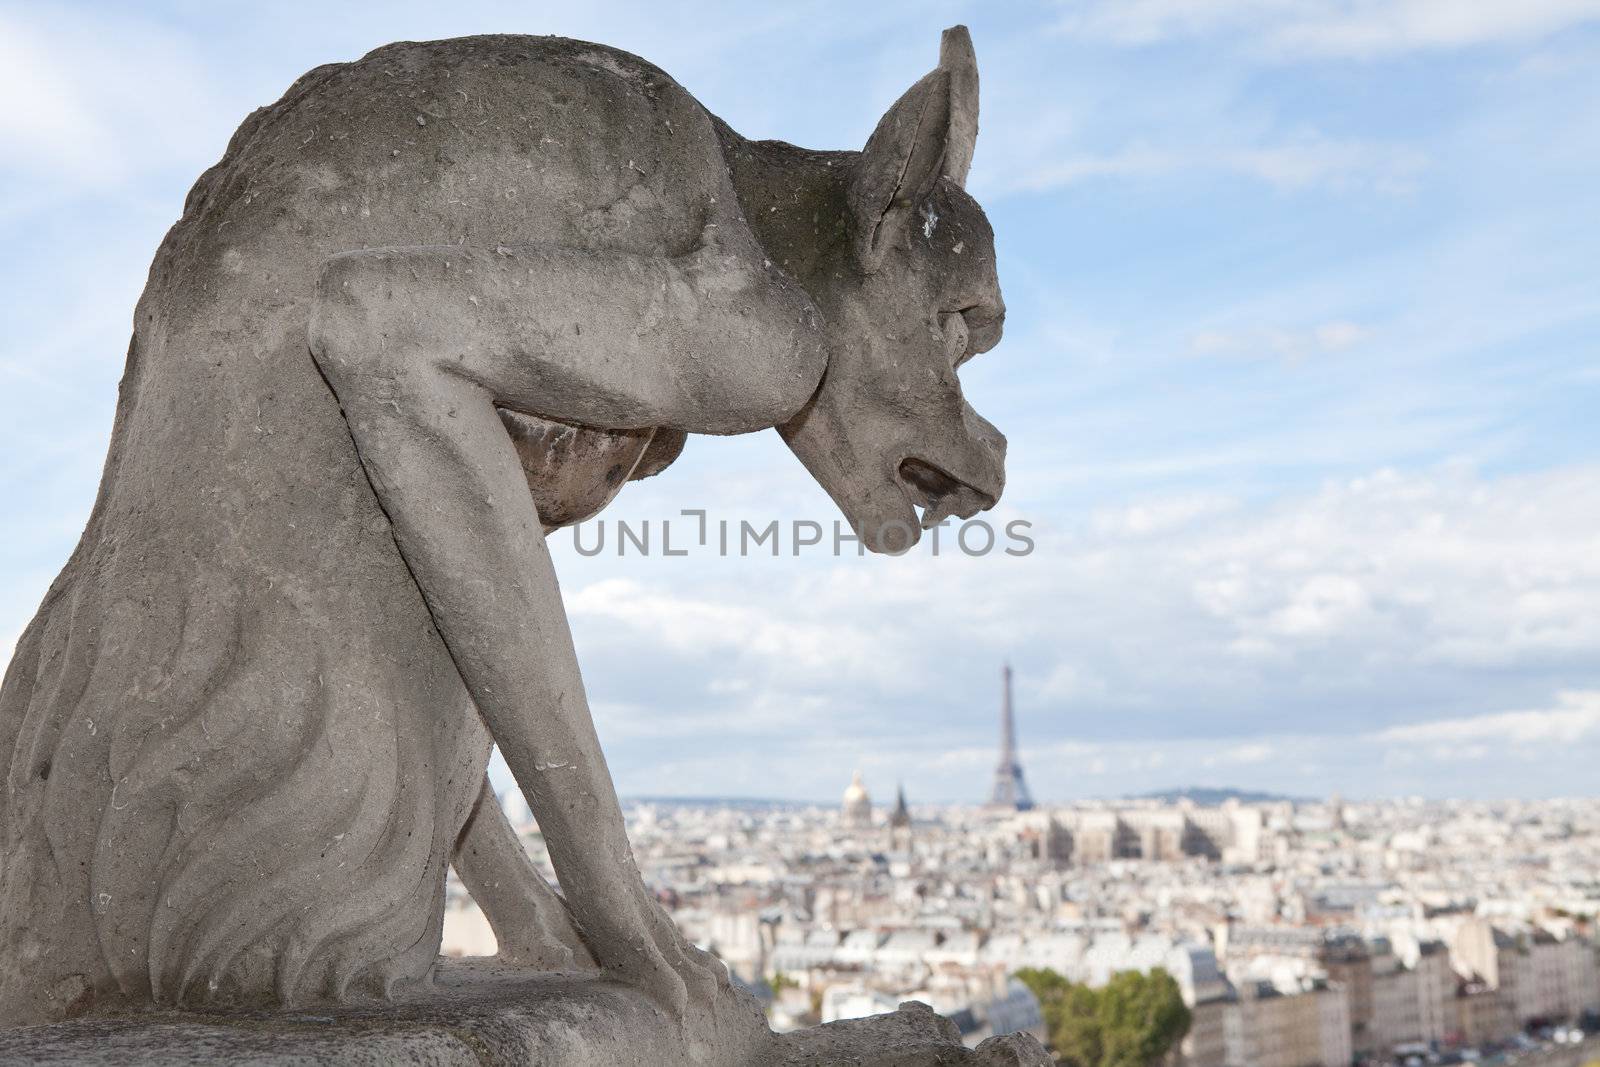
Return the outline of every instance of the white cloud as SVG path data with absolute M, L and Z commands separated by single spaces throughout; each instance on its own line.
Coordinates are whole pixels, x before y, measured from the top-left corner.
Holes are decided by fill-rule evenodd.
M 1273 745 L 1259 742 L 1254 742 L 1228 747 L 1200 757 L 1199 763 L 1206 768 L 1215 768 L 1231 766 L 1245 766 L 1263 763 L 1274 758 L 1278 751 Z
M 1196 521 L 1225 513 L 1237 505 L 1231 498 L 1215 495 L 1197 494 L 1186 496 L 1176 496 L 1139 502 L 1113 508 L 1098 509 L 1091 516 L 1091 527 L 1100 535 L 1140 537 L 1167 533 L 1187 527 Z
M 746 705 L 772 695 L 774 681 L 793 688 L 823 677 L 835 684 L 847 681 L 890 688 L 913 671 L 915 662 L 871 631 L 871 619 L 849 609 L 855 593 L 841 592 L 837 581 L 816 586 L 796 604 L 810 606 L 798 611 L 774 611 L 767 605 L 745 602 L 727 588 L 691 593 L 667 585 L 614 577 L 586 585 L 566 595 L 567 614 L 598 643 L 620 639 L 625 645 L 635 640 L 687 659 L 708 661 L 719 672 L 705 682 L 709 691 L 722 695 L 752 694 L 744 699 Z M 736 674 L 743 667 L 768 684 L 757 687 L 757 678 Z M 783 705 L 794 711 L 801 699 L 796 694 Z
M 1268 617 L 1268 626 L 1274 631 L 1290 637 L 1312 637 L 1330 634 L 1346 629 L 1361 619 L 1370 607 L 1370 597 L 1365 587 L 1358 581 L 1344 574 L 1315 574 L 1304 579 L 1290 592 L 1286 603 Z
M 1322 186 L 1336 190 L 1367 190 L 1390 195 L 1411 192 L 1428 161 L 1425 154 L 1413 147 L 1366 140 L 1340 139 L 1312 133 L 1279 140 L 1265 138 L 1254 142 L 1167 146 L 1134 145 L 1106 153 L 1071 153 L 1038 160 L 994 181 L 998 192 L 1022 191 L 1040 192 L 1100 178 L 1144 178 L 1176 175 L 1219 174 L 1250 179 L 1287 192 Z
M 1593 0 L 1344 0 L 1098 0 L 1070 5 L 1061 27 L 1069 33 L 1125 45 L 1148 45 L 1176 38 L 1232 33 L 1273 55 L 1289 57 L 1307 55 L 1366 57 L 1531 41 L 1600 18 L 1600 2 Z
M 1223 753 L 1223 758 L 1236 763 L 1261 763 L 1272 758 L 1276 751 L 1272 745 L 1260 743 L 1240 745 Z
M 1073 34 L 1128 45 L 1147 45 L 1175 37 L 1212 33 L 1222 28 L 1254 21 L 1282 19 L 1303 4 L 1296 0 L 1090 0 L 1067 3 L 1067 12 L 1061 23 L 1062 29 Z
M 159 28 L 155 23 L 102 11 L 90 16 L 59 12 L 23 13 L 16 9 L 0 10 L 0 96 L 7 104 L 0 112 L 0 174 L 17 171 L 71 187 L 115 188 L 139 172 L 175 166 L 189 170 L 220 153 L 227 130 L 250 108 L 242 101 L 227 109 L 210 73 L 187 39 Z
M 1186 547 L 1193 600 L 1258 652 L 1263 647 L 1285 651 L 1311 640 L 1339 637 L 1360 643 L 1371 656 L 1417 664 L 1446 663 L 1465 668 L 1500 667 L 1576 655 L 1593 665 L 1583 646 L 1600 647 L 1600 549 L 1594 530 L 1600 527 L 1600 473 L 1587 466 L 1557 473 L 1487 482 L 1458 474 L 1408 476 L 1389 471 L 1328 486 L 1313 495 L 1207 532 Z
M 0 95 L 12 103 L 0 111 L 0 147 L 13 167 L 31 160 L 39 164 L 63 166 L 80 173 L 94 170 L 97 143 L 107 140 L 107 129 L 75 87 L 71 71 L 65 68 L 34 29 L 20 24 L 15 17 L 0 12 Z
M 1440 720 L 1388 728 L 1377 735 L 1379 741 L 1397 742 L 1466 744 L 1472 742 L 1529 745 L 1568 744 L 1600 735 L 1600 689 L 1559 692 L 1554 708 L 1512 711 Z M 1484 752 L 1481 745 L 1467 751 Z
M 1592 0 L 1516 0 L 1512 2 L 1467 2 L 1456 0 L 1367 0 L 1323 5 L 1323 12 L 1287 21 L 1270 34 L 1271 42 L 1283 51 L 1333 55 L 1368 56 L 1416 51 L 1526 42 L 1600 18 L 1600 4 Z
M 1186 784 L 1195 768 L 1213 771 L 1210 784 L 1253 784 L 1292 792 L 1337 787 L 1351 793 L 1450 786 L 1437 761 L 1463 758 L 1462 745 L 1494 745 L 1484 737 L 1408 737 L 1402 724 L 1421 715 L 1485 715 L 1535 738 L 1537 722 L 1499 709 L 1536 706 L 1546 693 L 1600 686 L 1600 466 L 1490 479 L 1456 468 L 1419 472 L 1382 471 L 1262 502 L 1179 495 L 1138 500 L 1079 519 L 1041 523 L 1031 557 L 708 560 L 691 574 L 659 558 L 628 563 L 630 578 L 573 583 L 569 606 L 606 737 L 623 739 L 615 763 L 653 778 L 664 742 L 718 736 L 726 746 L 763 745 L 776 782 L 805 771 L 801 753 L 771 757 L 800 738 L 826 738 L 852 763 L 876 753 L 886 770 L 915 781 L 982 779 L 993 758 L 1000 661 L 1017 665 L 1017 720 L 1031 780 L 1042 796 L 1082 792 L 1081 777 L 1113 790 Z M 1554 703 L 1551 730 L 1589 723 L 1593 705 Z M 1409 777 L 1397 778 L 1384 753 L 1409 748 L 1416 757 Z M 1322 768 L 1301 780 L 1289 771 L 1310 761 Z M 1566 778 L 1516 785 L 1558 789 Z M 644 675 L 627 694 L 622 679 Z
M 1033 693 L 1035 699 L 1052 703 L 1081 703 L 1104 698 L 1107 693 L 1106 681 L 1095 673 L 1087 663 L 1057 662 Z
M 1202 329 L 1190 335 L 1190 348 L 1198 355 L 1219 357 L 1276 359 L 1291 363 L 1299 363 L 1311 358 L 1338 354 L 1355 347 L 1369 339 L 1371 332 L 1367 327 L 1347 320 L 1335 319 L 1302 329 L 1271 327 L 1251 329 Z

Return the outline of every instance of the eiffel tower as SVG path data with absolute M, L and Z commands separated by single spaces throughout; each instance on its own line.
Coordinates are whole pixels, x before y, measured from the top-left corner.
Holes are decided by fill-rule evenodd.
M 1028 790 L 1017 755 L 1012 693 L 1012 670 L 1008 662 L 1003 669 L 1004 686 L 1001 719 L 1001 753 L 995 776 L 989 805 L 994 808 L 1024 811 L 1032 809 L 1034 805 Z

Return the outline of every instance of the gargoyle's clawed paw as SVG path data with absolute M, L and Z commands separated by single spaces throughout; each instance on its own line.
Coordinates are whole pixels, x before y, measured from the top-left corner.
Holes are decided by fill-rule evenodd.
M 727 969 L 718 959 L 688 943 L 664 910 L 654 900 L 641 896 L 633 908 L 634 928 L 627 937 L 616 939 L 600 964 L 609 976 L 643 991 L 680 1023 L 694 1016 L 715 1017 L 719 999 L 731 988 Z
M 685 984 L 690 1005 L 704 1007 L 710 1005 L 722 990 L 729 986 L 726 968 L 717 958 L 693 945 L 684 938 L 672 920 L 660 906 L 652 901 L 650 905 L 654 940 Z
M 522 942 L 511 945 L 512 954 L 524 957 L 519 962 L 539 970 L 570 971 L 587 971 L 596 969 L 595 960 L 580 936 L 565 900 L 552 894 L 555 907 L 544 907 L 535 916 L 535 921 L 525 930 Z
M 640 989 L 676 1020 L 682 1021 L 687 1018 L 689 1007 L 689 989 L 684 979 L 663 951 L 651 941 L 642 938 L 637 945 L 635 959 L 619 966 L 606 968 L 613 976 Z

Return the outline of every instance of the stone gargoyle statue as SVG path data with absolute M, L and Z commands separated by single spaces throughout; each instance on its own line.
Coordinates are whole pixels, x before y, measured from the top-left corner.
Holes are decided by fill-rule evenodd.
M 722 965 L 686 942 L 643 884 L 587 704 L 545 533 L 600 511 L 626 481 L 661 472 L 691 433 L 729 435 L 775 428 L 873 549 L 906 548 L 924 526 L 992 506 L 1002 490 L 1004 439 L 964 401 L 956 368 L 998 342 L 1004 315 L 988 221 L 963 188 L 977 135 L 978 72 L 966 29 L 945 31 L 938 66 L 895 102 L 859 153 L 742 139 L 658 68 L 619 50 L 558 38 L 495 36 L 385 46 L 357 61 L 317 68 L 247 119 L 194 189 L 155 257 L 136 315 L 103 479 L 83 537 L 18 644 L 0 695 L 9 776 L 0 799 L 0 1024 L 21 1025 L 140 1005 L 273 1007 L 382 998 L 429 981 L 438 959 L 447 866 L 452 862 L 498 934 L 503 962 L 543 971 L 598 969 L 682 1020 L 736 1000 Z M 540 879 L 490 792 L 484 768 L 497 743 L 543 831 L 561 892 Z

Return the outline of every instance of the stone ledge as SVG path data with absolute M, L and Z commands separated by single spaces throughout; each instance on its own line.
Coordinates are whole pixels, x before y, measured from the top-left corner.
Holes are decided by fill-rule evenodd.
M 963 1047 L 956 1025 L 920 1002 L 904 1002 L 894 1013 L 840 1022 L 782 1035 L 777 1041 L 773 1067 L 942 1067 L 955 1064 L 964 1067 L 1053 1067 L 1054 1062 L 1035 1038 L 1027 1034 L 1013 1034 L 988 1039 L 973 1050 Z
M 922 1004 L 908 1003 L 892 1014 L 824 1026 L 775 1037 L 752 1032 L 728 1040 L 686 1033 L 653 1003 L 630 987 L 586 976 L 518 973 L 484 961 L 443 961 L 431 992 L 386 1002 L 293 1012 L 216 1015 L 187 1012 L 151 1012 L 0 1031 L 0 1065 L 69 1064 L 96 1067 L 131 1064 L 195 1067 L 219 1063 L 281 1067 L 318 1064 L 361 1067 L 661 1067 L 679 1064 L 701 1067 L 933 1067 L 1049 1067 L 1050 1061 L 1036 1041 L 1024 1034 L 992 1039 L 973 1051 L 962 1046 L 954 1026 Z

